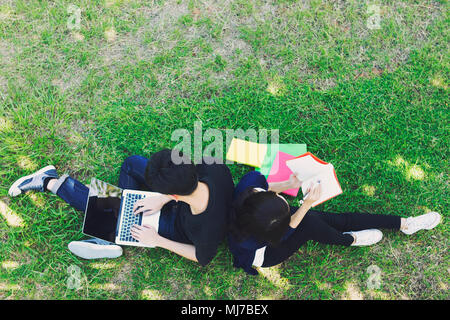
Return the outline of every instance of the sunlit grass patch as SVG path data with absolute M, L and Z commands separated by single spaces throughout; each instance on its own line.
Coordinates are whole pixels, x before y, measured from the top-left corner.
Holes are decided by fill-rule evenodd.
M 393 161 L 389 161 L 388 163 L 389 163 L 398 169 L 402 171 L 407 180 L 423 180 L 426 178 L 426 174 L 423 169 L 419 165 L 410 163 L 401 157 L 402 156 L 397 155 Z
M 406 175 L 407 177 L 407 179 L 419 180 L 423 180 L 425 177 L 426 176 L 425 173 L 421 167 L 417 165 L 413 165 L 409 167 L 409 168 Z
M 26 225 L 23 219 L 13 210 L 7 205 L 4 201 L 0 200 L 0 215 L 5 219 L 7 224 L 11 227 L 17 227 L 22 228 Z
M 104 33 L 105 37 L 108 42 L 113 42 L 115 41 L 117 37 L 117 33 L 114 27 L 108 27 L 105 31 Z
M 446 85 L 447 80 L 440 74 L 435 74 L 430 80 L 431 84 L 436 87 L 442 89 L 447 90 L 448 88 L 447 83 Z
M 275 77 L 272 79 L 268 80 L 268 85 L 266 91 L 275 96 L 283 96 L 286 92 L 287 89 L 285 85 L 280 77 Z
M 5 131 L 5 132 L 11 129 L 12 129 L 12 125 L 11 121 L 4 117 L 0 117 L 0 132 Z
M 1 265 L 3 269 L 8 270 L 12 270 L 17 269 L 20 265 L 20 263 L 16 261 L 6 260 L 4 261 L 2 261 Z
M 367 195 L 370 196 L 374 196 L 375 194 L 376 189 L 375 187 L 370 185 L 364 184 L 362 187 L 363 192 Z
M 341 299 L 344 300 L 364 300 L 364 296 L 361 291 L 361 290 L 355 281 L 347 281 L 345 284 L 345 292 L 341 295 Z
M 13 18 L 14 16 L 14 12 L 12 7 L 7 4 L 4 4 L 0 5 L 0 19 L 3 21 L 7 21 Z
M 33 204 L 37 207 L 43 209 L 46 203 L 45 198 L 42 194 L 30 192 L 25 195 L 28 197 L 29 197 Z
M 163 300 L 164 298 L 158 290 L 148 289 L 144 289 L 141 293 L 142 298 L 148 300 Z
M 0 291 L 9 291 L 20 290 L 21 288 L 21 286 L 20 285 L 11 283 L 5 282 L 0 281 Z
M 92 268 L 102 270 L 109 269 L 113 269 L 118 267 L 117 263 L 113 262 L 95 262 L 89 265 Z
M 273 266 L 275 267 L 265 268 L 258 268 L 259 273 L 265 278 L 269 281 L 275 286 L 281 289 L 286 290 L 290 288 L 291 286 L 288 279 L 285 278 L 280 275 L 280 271 L 278 266 Z
M 29 156 L 25 156 L 23 155 L 18 157 L 17 164 L 19 167 L 25 170 L 31 171 L 35 171 L 38 167 L 37 163 L 32 160 Z
M 89 288 L 96 290 L 115 291 L 121 290 L 121 288 L 119 285 L 112 283 L 96 283 L 94 284 L 90 284 Z

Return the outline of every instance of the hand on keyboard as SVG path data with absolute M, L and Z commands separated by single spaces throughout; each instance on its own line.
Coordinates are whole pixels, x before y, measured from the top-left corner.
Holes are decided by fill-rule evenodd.
M 146 197 L 135 202 L 133 209 L 133 214 L 137 215 L 142 213 L 144 217 L 145 216 L 153 214 L 161 210 L 162 207 L 167 203 L 172 200 L 172 196 L 160 194 L 158 195 Z
M 130 230 L 132 237 L 138 241 L 143 244 L 151 247 L 155 247 L 159 245 L 159 241 L 161 238 L 155 228 L 146 225 L 142 226 L 137 225 L 133 225 Z

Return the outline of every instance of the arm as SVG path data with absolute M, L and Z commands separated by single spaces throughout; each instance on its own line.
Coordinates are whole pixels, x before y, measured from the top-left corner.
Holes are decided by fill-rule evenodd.
M 169 202 L 174 199 L 171 195 L 160 194 L 156 196 L 147 197 L 139 200 L 135 202 L 133 209 L 133 212 L 135 215 L 139 214 L 143 214 L 144 216 L 152 214 L 157 212 L 160 211 L 163 206 Z
M 301 207 L 291 216 L 291 220 L 290 221 L 289 226 L 294 229 L 299 225 L 303 218 L 312 206 L 312 204 L 320 198 L 321 192 L 321 188 L 320 184 L 318 184 L 310 191 L 309 192 Z
M 299 225 L 305 215 L 309 210 L 311 208 L 312 202 L 309 202 L 307 199 L 298 210 L 291 216 L 291 220 L 290 221 L 289 226 L 294 229 Z
M 186 258 L 193 261 L 198 262 L 197 258 L 196 257 L 196 249 L 194 245 L 181 243 L 173 241 L 169 239 L 159 236 L 159 241 L 157 242 L 157 246 L 168 250 Z
M 181 243 L 165 238 L 158 234 L 154 227 L 144 225 L 144 226 L 134 225 L 131 229 L 131 233 L 133 237 L 141 243 L 147 246 L 152 247 L 160 247 L 166 249 L 193 261 L 198 262 L 196 255 L 196 250 L 194 245 L 189 244 Z
M 290 186 L 289 180 L 285 180 L 287 181 L 277 182 L 270 182 L 268 183 L 269 187 L 268 191 L 274 191 L 272 192 L 280 193 L 286 190 L 291 189 L 291 184 Z
M 296 174 L 291 174 L 288 180 L 279 182 L 272 182 L 268 183 L 269 186 L 268 190 L 271 191 L 278 193 L 282 192 L 286 190 L 291 189 L 300 188 L 302 184 L 295 175 Z

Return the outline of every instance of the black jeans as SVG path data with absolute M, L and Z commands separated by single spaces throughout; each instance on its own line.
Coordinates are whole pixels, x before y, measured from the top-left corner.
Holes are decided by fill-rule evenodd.
M 284 261 L 297 251 L 305 243 L 310 240 L 316 241 L 325 244 L 350 246 L 354 240 L 353 236 L 342 232 L 357 231 L 368 229 L 389 229 L 400 230 L 400 225 L 401 217 L 392 215 L 360 213 L 329 213 L 309 210 L 293 233 L 278 246 L 274 247 L 267 246 L 264 256 L 264 261 L 262 267 L 268 267 L 276 265 Z

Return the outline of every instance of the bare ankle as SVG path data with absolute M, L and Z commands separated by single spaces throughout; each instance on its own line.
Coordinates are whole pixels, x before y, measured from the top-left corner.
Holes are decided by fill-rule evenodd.
M 401 221 L 400 230 L 404 230 L 406 225 L 406 218 L 401 218 Z
M 47 183 L 47 185 L 45 189 L 47 190 L 51 190 L 52 186 L 53 187 L 57 180 L 56 178 L 51 178 Z

